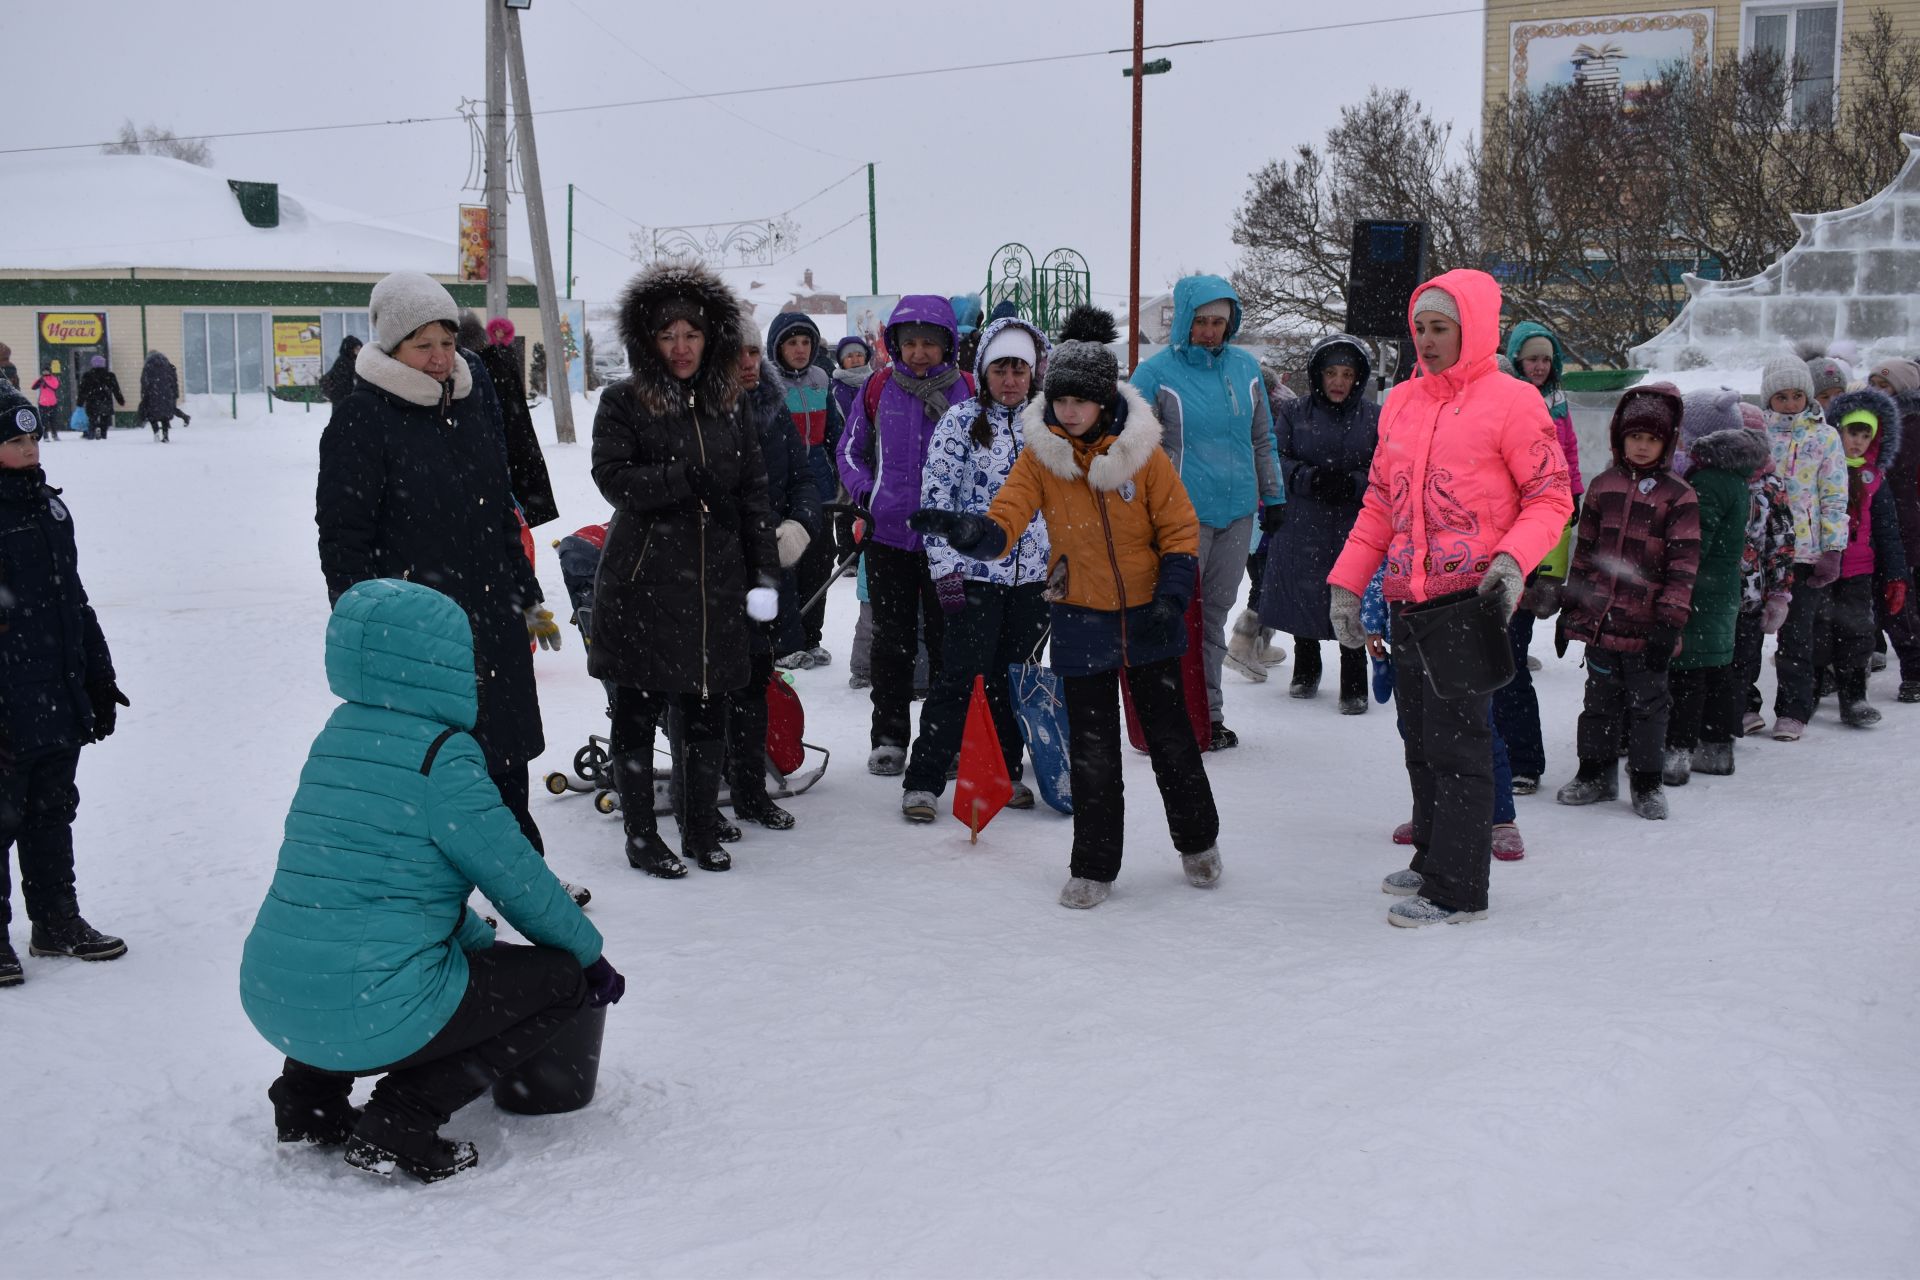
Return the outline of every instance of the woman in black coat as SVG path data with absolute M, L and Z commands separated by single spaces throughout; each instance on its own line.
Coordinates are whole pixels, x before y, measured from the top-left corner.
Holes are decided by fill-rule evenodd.
M 459 345 L 479 358 L 501 405 L 510 480 L 516 500 L 529 529 L 559 518 L 541 445 L 529 411 L 524 387 L 512 346 L 514 327 L 509 319 L 496 318 L 482 325 L 474 311 L 463 311 L 458 328 Z
M 325 399 L 331 404 L 338 405 L 353 392 L 355 383 L 355 363 L 363 344 L 361 339 L 351 334 L 342 338 L 335 360 L 320 380 L 320 389 Z
M 558 633 L 522 544 L 509 486 L 499 409 L 483 369 L 453 344 L 458 308 L 444 287 L 423 273 L 400 272 L 383 279 L 372 291 L 371 315 L 376 337 L 355 356 L 356 388 L 337 404 L 321 438 L 316 508 L 320 558 L 331 602 L 357 582 L 378 578 L 410 579 L 444 593 L 466 610 L 473 631 L 478 679 L 478 718 L 472 733 L 485 752 L 489 773 L 535 849 L 544 847 L 528 807 L 528 763 L 545 748 L 529 644 L 532 637 L 557 647 Z
M 662 878 L 684 877 L 687 865 L 658 837 L 653 800 L 653 737 L 662 714 L 674 715 L 684 752 L 683 851 L 707 870 L 725 870 L 731 863 L 716 837 L 717 794 L 724 753 L 726 695 L 749 684 L 752 670 L 749 621 L 767 623 L 777 616 L 779 563 L 768 501 L 767 475 L 756 432 L 744 409 L 738 369 L 743 327 L 739 304 L 721 280 L 699 266 L 665 263 L 648 268 L 628 286 L 621 300 L 618 323 L 633 374 L 603 391 L 593 426 L 592 476 L 614 510 L 596 580 L 590 673 L 615 685 L 610 763 L 622 803 L 630 865 Z
M 89 429 L 86 438 L 105 439 L 113 424 L 115 406 L 124 407 L 126 402 L 116 376 L 107 365 L 104 357 L 93 356 L 89 368 L 82 376 L 76 389 L 78 402 L 88 415 Z
M 1378 437 L 1379 406 L 1365 394 L 1371 363 L 1364 344 L 1347 334 L 1334 334 L 1316 342 L 1308 362 L 1309 395 L 1285 403 L 1274 427 L 1286 496 L 1284 524 L 1270 537 L 1259 601 L 1260 623 L 1296 637 L 1295 672 L 1289 693 L 1298 699 L 1316 696 L 1322 673 L 1320 641 L 1332 639 L 1328 575 L 1359 514 Z M 1365 650 L 1340 648 L 1339 711 L 1344 714 L 1362 714 L 1367 710 Z
M 140 384 L 141 396 L 138 407 L 138 418 L 152 429 L 154 438 L 162 442 L 170 442 L 170 422 L 177 414 L 185 424 L 190 424 L 190 417 L 177 407 L 180 391 L 179 377 L 176 369 L 162 352 L 156 350 L 149 353 L 142 371 Z

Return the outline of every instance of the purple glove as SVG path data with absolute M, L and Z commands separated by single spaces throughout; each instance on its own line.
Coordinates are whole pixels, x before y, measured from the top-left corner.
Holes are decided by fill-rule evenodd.
M 596 1008 L 618 1003 L 625 991 L 625 980 L 603 955 L 583 970 L 589 989 L 590 1004 Z
M 1837 550 L 1831 550 L 1820 554 L 1813 564 L 1808 583 L 1811 587 L 1822 588 L 1830 585 L 1838 579 L 1840 571 L 1842 553 Z
M 1791 601 L 1790 595 L 1778 593 L 1769 596 L 1764 600 L 1761 616 L 1763 634 L 1776 634 L 1783 625 L 1787 617 Z
M 949 615 L 957 614 L 967 607 L 965 576 L 957 571 L 934 580 L 934 588 L 942 611 Z

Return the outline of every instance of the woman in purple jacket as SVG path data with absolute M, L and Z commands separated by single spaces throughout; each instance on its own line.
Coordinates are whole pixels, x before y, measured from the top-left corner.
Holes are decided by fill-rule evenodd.
M 906 523 L 918 506 L 924 465 L 933 429 L 948 408 L 969 398 L 974 390 L 953 362 L 958 340 L 951 304 L 938 295 L 905 295 L 894 309 L 884 339 L 895 361 L 854 399 L 835 457 L 842 481 L 857 505 L 871 512 L 871 525 L 864 545 L 865 565 L 874 625 L 871 660 L 872 706 L 870 773 L 896 777 L 904 771 L 911 726 L 914 663 L 922 633 L 930 656 L 929 678 L 937 683 L 943 625 L 921 538 Z

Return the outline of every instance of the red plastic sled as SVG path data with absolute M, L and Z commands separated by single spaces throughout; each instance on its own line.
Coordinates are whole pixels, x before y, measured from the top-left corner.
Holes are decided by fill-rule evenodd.
M 1212 734 L 1203 656 L 1202 625 L 1202 604 L 1197 591 L 1189 605 L 1185 619 L 1188 636 L 1187 648 L 1180 661 L 1184 701 L 1196 740 L 1202 752 L 1210 751 Z M 1124 677 L 1120 682 L 1129 743 L 1132 748 L 1144 754 L 1147 750 L 1146 739 Z

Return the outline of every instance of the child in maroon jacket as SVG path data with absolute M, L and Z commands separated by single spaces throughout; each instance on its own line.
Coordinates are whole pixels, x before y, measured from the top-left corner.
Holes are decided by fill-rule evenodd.
M 1577 735 L 1579 774 L 1557 793 L 1560 804 L 1583 805 L 1618 796 L 1618 748 L 1622 717 L 1626 720 L 1632 806 L 1642 818 L 1663 819 L 1669 814 L 1660 779 L 1671 698 L 1667 670 L 1689 617 L 1700 548 L 1700 523 L 1696 493 L 1670 471 L 1684 406 L 1677 390 L 1667 383 L 1629 389 L 1616 408 L 1610 428 L 1614 465 L 1589 484 L 1579 519 L 1577 539 L 1563 596 L 1563 636 L 1586 643 L 1587 685 Z

